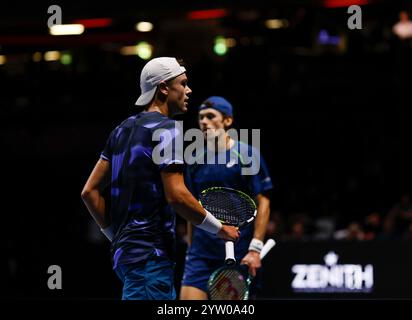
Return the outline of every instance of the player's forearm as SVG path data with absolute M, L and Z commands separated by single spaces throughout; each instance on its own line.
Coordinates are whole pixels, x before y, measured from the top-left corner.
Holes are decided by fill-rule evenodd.
M 98 190 L 84 190 L 81 195 L 84 202 L 89 212 L 96 222 L 102 229 L 110 225 L 110 220 L 109 215 L 106 214 L 106 208 L 105 201 L 104 197 L 100 194 Z
M 266 228 L 269 221 L 270 213 L 270 200 L 266 196 L 260 195 L 259 195 L 257 199 L 258 199 L 257 214 L 255 221 L 255 225 L 254 238 L 258 239 L 262 241 L 264 240 L 266 232 Z
M 185 219 L 196 225 L 200 224 L 204 219 L 206 215 L 205 211 L 191 193 L 184 188 L 180 188 L 174 190 L 173 194 L 169 195 L 167 199 L 169 203 L 177 213 Z
M 102 228 L 106 228 L 110 223 L 110 216 L 106 212 L 105 198 L 102 196 L 103 192 L 109 183 L 111 175 L 110 162 L 102 159 L 99 159 L 96 164 L 84 187 L 82 191 L 81 196 L 88 210 L 98 225 Z
M 220 222 L 210 213 L 206 212 L 186 187 L 184 182 L 183 175 L 179 168 L 175 167 L 171 167 L 166 170 L 162 170 L 161 175 L 167 202 L 171 205 L 180 216 L 196 225 L 199 228 L 213 234 L 219 234 L 222 238 L 229 239 L 237 239 L 238 235 L 236 231 L 232 228 L 224 228 Z

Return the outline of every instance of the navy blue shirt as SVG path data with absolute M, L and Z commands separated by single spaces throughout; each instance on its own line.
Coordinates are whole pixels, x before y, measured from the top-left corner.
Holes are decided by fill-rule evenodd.
M 138 262 L 144 260 L 153 252 L 174 259 L 175 249 L 175 215 L 171 207 L 166 203 L 160 171 L 170 164 L 183 164 L 181 145 L 177 143 L 177 139 L 183 139 L 182 132 L 173 120 L 157 112 L 142 112 L 127 119 L 111 132 L 101 158 L 111 162 L 111 210 L 112 224 L 115 234 L 112 244 L 112 252 L 113 268 L 125 264 Z M 164 146 L 170 146 L 171 150 L 160 162 L 153 160 L 152 153 L 162 142 Z M 170 137 L 154 142 L 153 133 L 161 128 L 166 129 Z
M 207 164 L 207 157 L 205 153 L 199 156 L 203 157 L 204 164 L 195 163 L 186 167 L 185 183 L 194 196 L 198 199 L 201 191 L 208 188 L 217 186 L 233 188 L 244 192 L 253 198 L 272 189 L 273 185 L 267 167 L 263 158 L 257 150 L 242 142 L 236 142 L 229 150 L 224 151 L 226 160 L 226 164 L 218 164 L 219 154 L 215 153 L 215 164 Z M 224 259 L 225 255 L 225 241 L 193 225 L 192 243 L 188 250 L 188 254 L 211 259 Z M 254 224 L 250 223 L 246 228 L 241 230 L 241 235 L 239 240 L 235 245 L 235 255 L 237 260 L 240 261 L 248 251 L 249 244 L 253 236 L 254 228 Z M 260 166 L 257 170 L 257 174 L 251 175 L 242 175 L 242 168 L 252 165 L 257 166 L 259 162 L 255 157 L 260 156 Z M 251 163 L 247 164 L 248 156 Z M 199 155 L 195 155 L 198 160 Z

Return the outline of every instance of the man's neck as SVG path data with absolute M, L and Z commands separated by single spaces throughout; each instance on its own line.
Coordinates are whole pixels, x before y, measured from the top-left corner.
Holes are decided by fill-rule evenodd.
M 151 105 L 150 105 L 146 111 L 149 112 L 158 112 L 165 116 L 169 117 L 169 112 L 168 107 L 166 103 L 160 104 L 162 103 L 158 103 L 158 101 L 153 101 Z

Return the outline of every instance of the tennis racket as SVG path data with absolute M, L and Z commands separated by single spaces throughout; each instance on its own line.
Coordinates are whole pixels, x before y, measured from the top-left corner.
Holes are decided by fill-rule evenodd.
M 212 187 L 202 191 L 200 194 L 199 199 L 200 204 L 216 218 L 224 224 L 234 226 L 240 228 L 245 226 L 253 221 L 256 216 L 257 212 L 256 204 L 252 198 L 246 194 L 238 190 L 224 187 Z M 225 241 L 225 248 L 226 253 L 225 264 L 228 265 L 233 265 L 236 263 L 234 251 L 234 241 Z
M 210 300 L 248 300 L 249 296 L 249 287 L 253 278 L 249 273 L 247 265 L 241 265 L 239 266 L 225 266 L 220 268 L 213 272 L 208 281 L 208 292 Z M 260 258 L 263 259 L 270 250 L 275 246 L 275 242 L 273 239 L 269 239 L 265 244 L 260 253 Z

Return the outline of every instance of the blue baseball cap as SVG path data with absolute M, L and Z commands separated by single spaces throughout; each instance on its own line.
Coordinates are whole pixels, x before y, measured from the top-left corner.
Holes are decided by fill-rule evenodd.
M 228 102 L 225 98 L 218 96 L 212 96 L 208 98 L 199 106 L 199 111 L 204 109 L 211 108 L 212 108 L 219 111 L 225 115 L 231 117 L 233 117 L 233 108 L 230 102 Z

